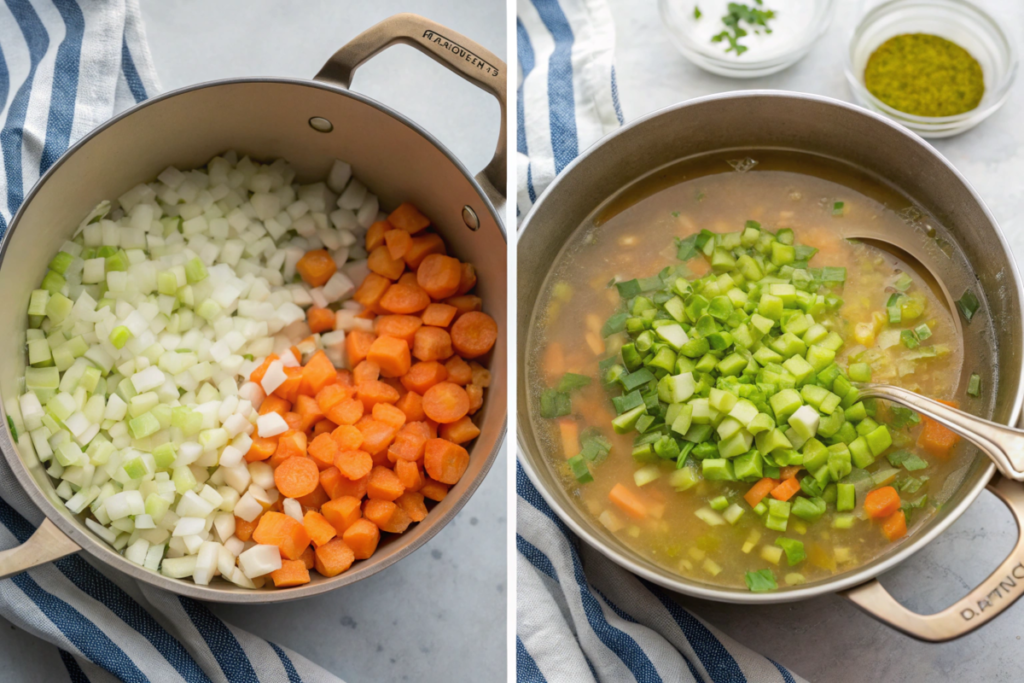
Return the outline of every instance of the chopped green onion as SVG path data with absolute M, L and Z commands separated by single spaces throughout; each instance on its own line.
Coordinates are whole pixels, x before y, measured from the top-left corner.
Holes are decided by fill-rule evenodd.
M 832 211 L 833 216 L 839 216 L 843 215 L 844 211 L 844 202 L 840 201 L 833 202 Z
M 980 374 L 974 373 L 970 377 L 967 392 L 968 396 L 976 397 L 980 396 L 981 382 Z
M 585 460 L 582 456 L 578 454 L 568 459 L 567 463 L 572 474 L 578 483 L 584 484 L 593 482 L 593 477 Z
M 574 373 L 567 372 L 561 379 L 557 387 L 557 391 L 565 393 L 588 386 L 592 380 L 590 377 Z
M 932 332 L 930 328 L 926 323 L 922 323 L 922 324 L 914 328 L 914 332 L 919 340 L 926 340 L 932 336 Z
M 547 389 L 542 393 L 540 401 L 540 408 L 541 416 L 545 418 L 552 418 L 565 416 L 571 414 L 571 401 L 568 394 L 560 392 L 555 389 Z
M 900 337 L 901 341 L 906 348 L 911 349 L 917 349 L 920 345 L 919 341 L 913 330 L 901 330 Z
M 906 292 L 912 284 L 913 280 L 907 273 L 902 272 L 893 283 L 894 288 L 901 292 Z
M 57 253 L 49 263 L 49 269 L 63 276 L 74 259 L 74 256 L 66 252 L 62 251 Z
M 969 324 L 972 319 L 981 305 L 972 290 L 967 289 L 956 303 L 959 310 Z
M 767 568 L 756 571 L 749 571 L 745 573 L 745 581 L 750 591 L 755 593 L 775 591 L 778 587 L 772 570 Z
M 18 441 L 18 432 L 11 416 L 8 414 L 7 419 L 8 426 L 11 433 L 12 442 L 17 443 Z

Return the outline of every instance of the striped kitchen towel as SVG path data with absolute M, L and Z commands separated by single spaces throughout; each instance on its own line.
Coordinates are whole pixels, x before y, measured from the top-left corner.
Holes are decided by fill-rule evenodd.
M 145 586 L 75 555 L 0 581 L 0 615 L 19 628 L 55 645 L 70 681 L 195 682 L 339 682 L 337 678 L 297 654 L 221 621 L 202 603 Z M 28 190 L 76 139 L 118 112 L 157 92 L 158 86 L 145 38 L 137 0 L 6 0 L 0 4 L 0 235 L 4 232 Z M 43 518 L 19 487 L 5 461 L 0 458 L 0 551 L 25 542 Z M 48 671 L 61 671 L 56 663 Z
M 748 649 L 709 626 L 678 605 L 666 591 L 636 577 L 580 541 L 549 507 L 517 462 L 517 668 L 519 681 L 557 683 L 695 681 L 703 683 L 794 683 L 802 680 L 784 667 Z M 518 92 L 518 218 L 523 218 L 543 190 L 572 159 L 622 122 L 612 62 L 614 27 L 605 0 L 518 0 L 518 52 L 521 71 Z

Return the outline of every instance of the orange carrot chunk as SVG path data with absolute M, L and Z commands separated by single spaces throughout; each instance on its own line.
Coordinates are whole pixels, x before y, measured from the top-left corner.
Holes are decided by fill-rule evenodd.
M 307 314 L 307 319 L 311 332 L 316 333 L 321 333 L 335 328 L 336 320 L 336 316 L 334 312 L 329 309 L 313 306 L 308 309 Z
M 400 410 L 405 414 L 407 421 L 420 421 L 424 420 L 426 416 L 422 406 L 422 395 L 414 391 L 407 391 L 399 400 L 395 405 Z
M 422 321 L 424 325 L 440 327 L 448 327 L 454 318 L 457 311 L 454 306 L 442 303 L 430 303 L 422 314 Z
M 469 465 L 469 455 L 465 448 L 445 440 L 435 438 L 427 441 L 424 454 L 424 467 L 431 478 L 439 482 L 450 485 L 457 483 L 462 477 Z
M 308 455 L 321 471 L 333 466 L 335 458 L 339 450 L 338 444 L 329 433 L 321 433 L 310 442 L 308 448 Z
M 427 478 L 420 490 L 425 498 L 438 502 L 442 501 L 446 496 L 449 489 L 449 485 Z
M 317 465 L 312 459 L 304 457 L 290 457 L 281 464 L 274 472 L 275 483 L 279 492 L 286 497 L 293 498 L 298 498 L 312 493 L 319 482 L 319 469 Z
M 445 366 L 435 361 L 422 361 L 411 365 L 409 371 L 402 376 L 400 380 L 402 384 L 407 390 L 416 392 L 422 395 L 433 386 L 438 383 L 444 381 L 448 378 L 448 372 Z
M 423 289 L 416 284 L 395 283 L 389 286 L 379 299 L 379 306 L 382 310 L 395 314 L 415 314 L 425 309 L 430 304 L 430 297 Z
M 497 339 L 498 331 L 497 325 L 493 318 L 486 314 L 478 311 L 472 311 L 464 314 L 457 319 L 452 327 L 451 334 L 452 344 L 456 352 L 464 358 L 475 358 L 486 354 L 494 345 Z
M 360 498 L 353 496 L 341 496 L 324 504 L 321 509 L 321 514 L 332 526 L 338 535 L 342 534 L 362 516 L 361 503 Z
M 425 257 L 417 269 L 417 282 L 421 288 L 429 294 L 432 299 L 439 300 L 447 298 L 456 294 L 461 280 L 461 270 L 459 261 L 454 258 L 440 254 L 431 254 Z
M 404 259 L 409 268 L 416 270 L 424 259 L 431 254 L 446 254 L 446 249 L 443 240 L 436 234 L 428 233 L 413 238 L 412 242 L 406 252 Z
M 619 483 L 614 486 L 608 494 L 609 500 L 629 516 L 634 519 L 644 519 L 647 515 L 647 509 L 645 504 L 633 492 L 626 488 L 623 484 Z
M 452 356 L 452 341 L 448 332 L 440 328 L 426 326 L 421 328 L 415 333 L 412 355 L 421 361 L 443 361 Z
M 346 477 L 351 480 L 357 480 L 369 474 L 373 466 L 371 455 L 368 452 L 360 450 L 351 450 L 347 451 L 339 451 L 335 459 L 334 466 Z
M 458 385 L 465 386 L 472 381 L 472 367 L 459 356 L 453 356 L 445 363 L 445 367 L 448 374 L 448 380 Z
M 290 587 L 309 583 L 310 579 L 309 573 L 304 561 L 301 558 L 296 560 L 283 560 L 281 568 L 271 572 L 270 576 L 276 588 Z
M 385 243 L 384 235 L 389 231 L 395 228 L 385 220 L 372 223 L 366 234 L 365 243 L 365 248 L 367 253 L 371 252 L 380 245 Z
M 392 229 L 384 233 L 383 238 L 392 259 L 401 260 L 407 251 L 412 242 L 412 238 L 409 232 L 397 229 Z M 403 266 L 404 268 L 404 261 L 402 261 Z
M 950 429 L 927 417 L 922 415 L 923 427 L 917 441 L 917 445 L 931 455 L 942 460 L 947 460 L 953 447 L 959 442 L 961 437 Z
M 414 340 L 415 332 L 425 323 L 418 317 L 410 315 L 381 315 L 376 320 L 376 331 L 378 335 L 392 337 L 400 339 L 407 343 L 411 347 Z
M 303 525 L 291 517 L 282 513 L 272 511 L 268 511 L 261 516 L 259 523 L 252 535 L 252 539 L 260 544 L 279 546 L 282 557 L 291 560 L 298 560 L 310 542 L 310 538 Z
M 371 472 L 368 484 L 367 494 L 368 498 L 378 500 L 395 501 L 404 491 L 404 487 L 396 474 L 390 469 L 380 466 L 376 466 Z
M 779 481 L 765 477 L 753 485 L 744 496 L 744 498 L 750 507 L 754 507 L 778 485 Z
M 886 518 L 882 525 L 882 531 L 888 541 L 893 542 L 905 536 L 907 532 L 906 518 L 903 510 L 898 510 Z
M 403 273 L 405 269 L 405 264 L 403 260 L 399 259 L 393 259 L 387 246 L 382 245 L 375 248 L 369 255 L 367 259 L 367 265 L 371 272 L 376 273 L 393 281 L 397 280 Z
M 399 460 L 395 462 L 394 471 L 405 489 L 405 493 L 416 492 L 420 490 L 425 482 L 423 471 L 418 463 L 404 460 Z
M 385 377 L 401 377 L 411 368 L 411 357 L 409 345 L 401 339 L 387 336 L 378 336 L 371 346 L 366 359 L 378 364 L 381 374 Z
M 364 505 L 364 517 L 375 524 L 380 530 L 392 533 L 403 533 L 408 527 L 412 520 L 402 507 L 391 501 L 378 500 L 370 499 Z
M 871 491 L 865 496 L 864 505 L 865 512 L 871 517 L 877 519 L 887 517 L 894 514 L 900 509 L 901 501 L 898 493 L 894 487 L 890 486 L 886 486 Z
M 313 544 L 319 547 L 324 545 L 336 536 L 337 532 L 333 525 L 319 512 L 312 510 L 308 510 L 305 514 L 302 522 Z
M 461 295 L 466 294 L 473 289 L 477 281 L 475 267 L 469 263 L 460 263 L 460 282 L 456 294 Z
M 430 225 L 429 219 L 425 216 L 410 202 L 404 202 L 388 215 L 387 222 L 396 228 L 414 234 L 424 229 Z
M 342 538 L 346 545 L 352 549 L 355 559 L 368 559 L 377 548 L 380 536 L 379 528 L 371 522 L 365 519 L 360 519 L 355 522 L 343 533 Z
M 393 286 L 389 279 L 371 271 L 366 277 L 353 295 L 353 299 L 361 304 L 369 310 L 375 311 L 389 288 Z
M 423 409 L 427 416 L 432 420 L 441 424 L 453 423 L 465 416 L 468 412 L 470 407 L 470 399 L 465 389 L 456 384 L 449 382 L 442 382 L 432 386 L 423 396 Z
M 465 416 L 454 422 L 441 425 L 439 433 L 440 437 L 457 444 L 461 444 L 475 439 L 480 433 L 480 429 L 475 425 L 470 417 Z
M 315 568 L 318 573 L 327 578 L 339 575 L 350 568 L 355 558 L 352 550 L 343 540 L 336 538 L 326 544 L 317 548 L 315 552 Z
M 770 491 L 771 496 L 778 500 L 787 501 L 800 490 L 800 485 L 795 476 L 784 480 Z
M 304 281 L 312 287 L 319 287 L 324 285 L 337 270 L 337 266 L 333 259 L 325 249 L 308 251 L 296 264 L 296 269 Z

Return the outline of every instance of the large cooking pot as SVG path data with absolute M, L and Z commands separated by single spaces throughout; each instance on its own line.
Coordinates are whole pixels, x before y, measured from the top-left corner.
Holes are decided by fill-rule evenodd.
M 684 578 L 644 558 L 587 515 L 573 502 L 541 448 L 528 416 L 527 361 L 524 354 L 535 309 L 547 275 L 573 232 L 607 199 L 637 179 L 680 159 L 728 149 L 779 148 L 823 155 L 857 167 L 888 181 L 948 229 L 975 290 L 984 292 L 993 326 L 988 334 L 973 324 L 965 341 L 968 354 L 982 350 L 999 365 L 998 386 L 989 401 L 986 418 L 1005 424 L 1017 424 L 1022 404 L 1022 294 L 1020 276 L 994 218 L 960 173 L 921 139 L 904 128 L 866 110 L 828 98 L 787 92 L 750 91 L 705 97 L 663 109 L 620 129 L 583 153 L 558 176 L 525 219 L 518 237 L 518 436 L 520 459 L 525 471 L 551 507 L 574 532 L 619 565 L 651 581 L 678 592 L 716 601 L 757 604 L 794 601 L 839 591 L 870 614 L 915 637 L 935 641 L 952 639 L 973 630 L 1009 606 L 1024 590 L 1024 541 L 1019 540 L 1009 558 L 982 584 L 948 609 L 933 615 L 919 615 L 899 605 L 874 577 L 907 559 L 950 526 L 987 486 L 1011 508 L 1020 530 L 1024 525 L 1024 487 L 1012 481 L 994 479 L 995 467 L 986 457 L 975 457 L 959 489 L 923 528 L 873 561 L 824 581 L 767 594 L 717 587 Z
M 284 158 L 293 166 L 301 183 L 325 177 L 335 157 L 346 161 L 389 209 L 408 199 L 425 211 L 456 256 L 477 266 L 479 295 L 501 331 L 489 363 L 493 379 L 480 414 L 481 433 L 471 449 L 469 470 L 443 501 L 406 533 L 384 539 L 374 556 L 333 579 L 313 574 L 311 583 L 298 588 L 247 590 L 218 579 L 208 586 L 168 578 L 131 563 L 88 530 L 82 519 L 66 511 L 42 465 L 21 457 L 3 421 L 0 448 L 18 480 L 47 519 L 23 546 L 0 553 L 0 578 L 80 550 L 137 579 L 181 595 L 219 602 L 271 603 L 311 596 L 361 580 L 400 560 L 430 539 L 456 515 L 479 485 L 498 454 L 506 428 L 506 240 L 499 214 L 471 173 L 429 133 L 394 110 L 348 89 L 354 69 L 375 54 L 395 43 L 409 44 L 497 98 L 501 108 L 501 131 L 496 153 L 483 175 L 503 196 L 506 167 L 505 124 L 506 85 L 505 64 L 490 52 L 469 39 L 421 17 L 407 14 L 392 17 L 361 34 L 332 57 L 313 81 L 293 79 L 231 79 L 191 86 L 149 100 L 112 119 L 77 143 L 41 178 L 14 218 L 0 246 L 0 287 L 7 301 L 0 344 L 0 392 L 5 401 L 17 396 L 25 365 L 26 302 L 53 255 L 100 199 L 116 197 L 171 165 L 189 169 L 206 163 L 211 157 L 232 149 L 262 160 Z

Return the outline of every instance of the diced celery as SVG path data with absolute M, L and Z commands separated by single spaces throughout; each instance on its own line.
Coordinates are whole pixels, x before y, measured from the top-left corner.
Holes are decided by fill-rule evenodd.
M 670 472 L 668 482 L 675 490 L 680 492 L 685 491 L 691 488 L 696 484 L 698 480 L 696 472 L 694 468 L 687 466 Z

